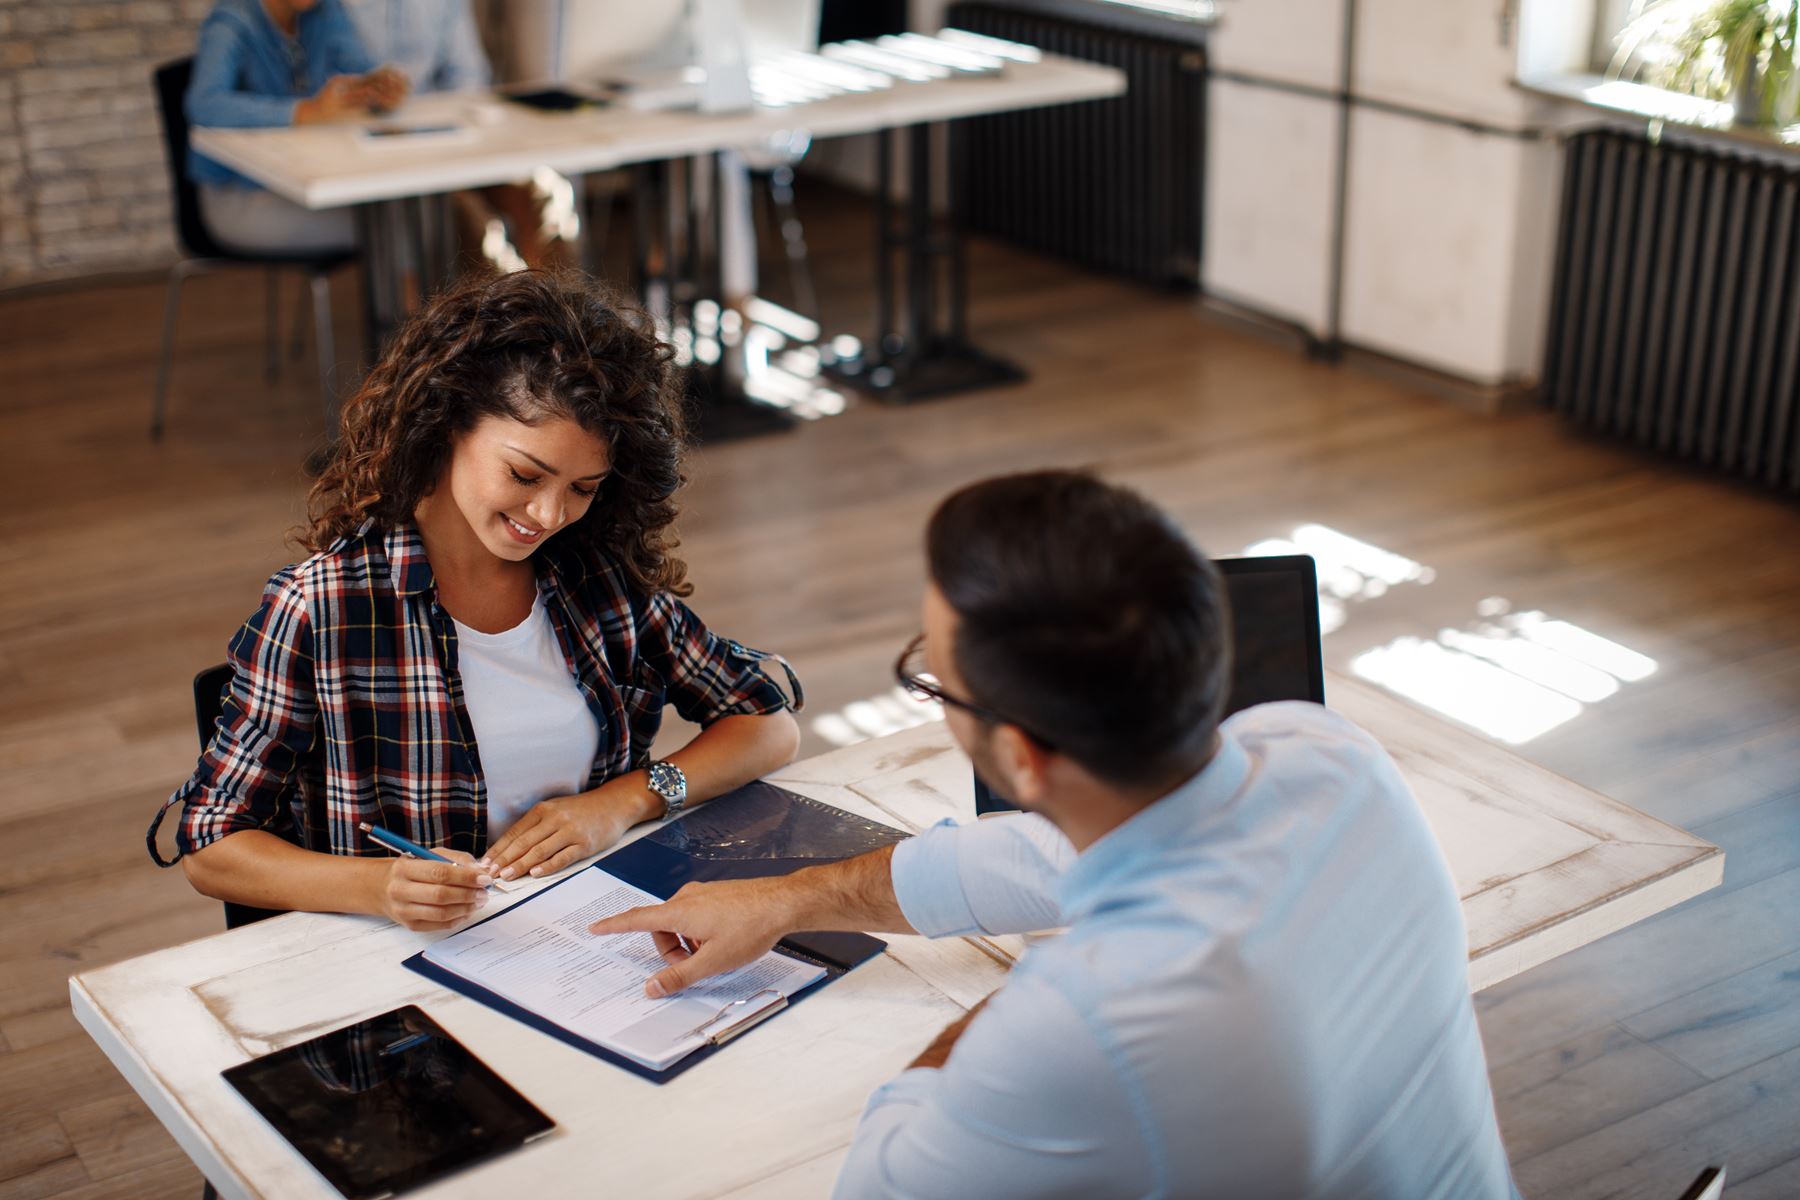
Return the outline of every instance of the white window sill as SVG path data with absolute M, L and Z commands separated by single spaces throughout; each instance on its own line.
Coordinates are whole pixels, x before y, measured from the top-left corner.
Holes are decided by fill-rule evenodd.
M 1515 81 L 1515 86 L 1531 94 L 1577 104 L 1608 113 L 1641 119 L 1653 124 L 1674 126 L 1761 148 L 1800 149 L 1800 124 L 1776 130 L 1737 122 L 1731 104 L 1678 94 L 1648 85 L 1606 78 L 1596 74 L 1565 73 L 1526 77 Z

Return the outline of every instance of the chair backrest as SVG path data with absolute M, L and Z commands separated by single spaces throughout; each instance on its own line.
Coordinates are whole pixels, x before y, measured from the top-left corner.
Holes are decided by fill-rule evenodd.
M 198 188 L 188 177 L 189 126 L 185 112 L 185 96 L 192 76 L 193 57 L 184 57 L 156 67 L 153 76 L 166 154 L 170 171 L 177 233 L 183 249 L 191 256 L 209 258 L 228 256 L 208 234 L 200 213 Z
M 210 743 L 223 710 L 223 695 L 232 678 L 232 667 L 228 664 L 219 664 L 202 671 L 194 677 L 193 688 L 197 729 L 202 750 Z M 269 910 L 227 901 L 224 905 L 226 929 L 235 929 L 281 914 L 280 910 Z
M 223 694 L 232 677 L 232 666 L 222 663 L 204 670 L 195 676 L 193 686 L 197 731 L 202 750 L 210 743 L 223 707 Z

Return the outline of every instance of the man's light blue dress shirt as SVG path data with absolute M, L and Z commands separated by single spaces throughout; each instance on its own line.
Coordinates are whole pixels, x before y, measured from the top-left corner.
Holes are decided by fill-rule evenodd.
M 413 92 L 418 94 L 484 88 L 491 82 L 491 69 L 475 25 L 470 0 L 345 0 L 345 5 L 365 47 L 380 62 L 395 65 L 407 74 Z
M 1078 855 L 1047 820 L 1029 814 L 933 828 L 896 848 L 891 872 L 899 901 L 912 926 L 931 936 L 1022 932 L 1066 923 L 1067 933 L 1034 946 L 962 1036 L 944 1070 L 908 1070 L 872 1096 L 838 1184 L 839 1197 L 1174 1197 L 1503 1200 L 1517 1196 L 1501 1142 L 1466 977 L 1467 943 L 1458 896 L 1435 839 L 1393 763 L 1366 733 L 1317 705 L 1271 704 L 1239 713 L 1223 725 L 1219 754 L 1195 777 Z

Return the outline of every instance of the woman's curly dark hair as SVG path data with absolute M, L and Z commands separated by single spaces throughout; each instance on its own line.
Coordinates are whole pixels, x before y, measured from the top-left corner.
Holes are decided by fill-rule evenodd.
M 640 589 L 689 595 L 685 564 L 674 556 L 675 492 L 687 481 L 681 467 L 688 434 L 669 346 L 658 339 L 650 318 L 601 285 L 574 273 L 523 271 L 509 274 L 475 273 L 448 287 L 405 324 L 354 396 L 344 404 L 336 450 L 310 490 L 307 525 L 296 537 L 308 550 L 319 551 L 372 519 L 385 529 L 410 520 L 416 505 L 441 479 L 456 441 L 491 414 L 531 423 L 563 416 L 603 440 L 612 467 L 587 513 L 559 536 L 578 538 L 608 553 Z

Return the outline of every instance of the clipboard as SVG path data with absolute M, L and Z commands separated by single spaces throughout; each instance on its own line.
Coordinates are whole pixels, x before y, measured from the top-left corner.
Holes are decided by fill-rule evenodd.
M 803 866 L 838 860 L 905 839 L 905 833 L 759 781 L 720 797 L 591 864 L 666 901 L 687 882 L 785 875 Z M 825 969 L 825 977 L 782 1002 L 763 1006 L 713 1032 L 704 1046 L 658 1072 L 579 1035 L 416 954 L 401 964 L 417 973 L 565 1043 L 657 1084 L 665 1083 L 713 1055 L 736 1038 L 799 1003 L 885 949 L 887 942 L 861 933 L 805 932 L 788 935 L 775 945 L 775 952 Z M 580 876 L 577 872 L 521 902 L 526 903 Z

